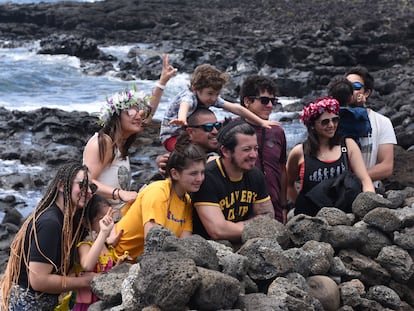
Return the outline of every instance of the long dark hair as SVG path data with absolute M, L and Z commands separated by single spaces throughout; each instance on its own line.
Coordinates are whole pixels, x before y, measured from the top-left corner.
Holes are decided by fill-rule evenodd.
M 316 119 L 310 121 L 310 122 L 307 126 L 307 130 L 308 134 L 307 138 L 303 144 L 303 146 L 304 154 L 307 155 L 311 156 L 316 157 L 318 152 L 320 143 L 314 127 Z M 338 130 L 337 130 L 332 138 L 329 139 L 328 144 L 330 149 L 337 145 L 341 144 L 342 135 L 338 134 Z

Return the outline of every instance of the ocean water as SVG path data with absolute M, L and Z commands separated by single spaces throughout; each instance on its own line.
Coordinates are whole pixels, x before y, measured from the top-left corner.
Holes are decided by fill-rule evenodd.
M 143 80 L 127 81 L 122 81 L 114 77 L 115 71 L 99 77 L 86 75 L 81 72 L 79 58 L 62 55 L 41 55 L 35 53 L 39 47 L 38 41 L 26 46 L 12 49 L 5 48 L 0 50 L 0 105 L 10 110 L 19 110 L 28 111 L 44 107 L 57 108 L 69 111 L 86 111 L 90 113 L 97 113 L 106 97 L 135 83 L 141 91 L 150 94 L 156 81 Z M 189 74 L 179 73 L 169 81 L 158 109 L 154 118 L 162 119 L 169 101 L 176 94 L 189 85 Z M 32 211 L 43 194 L 38 191 L 19 191 L 0 189 L 0 198 L 10 194 L 25 202 L 20 210 L 25 217 Z M 0 178 L 5 178 L 12 174 L 33 174 L 41 172 L 44 168 L 23 165 L 17 161 L 6 161 L 0 158 Z M 297 122 L 283 124 L 289 149 L 304 140 L 305 136 L 304 126 Z M 134 45 L 99 47 L 105 52 L 114 55 L 120 60 L 125 59 L 130 48 L 138 45 L 143 51 L 148 46 L 136 44 Z M 222 119 L 232 114 L 219 109 L 215 109 L 218 119 Z M 271 119 L 278 120 L 290 113 L 272 113 Z M 280 98 L 283 106 L 298 99 L 290 98 Z M 3 217 L 0 211 L 0 219 Z

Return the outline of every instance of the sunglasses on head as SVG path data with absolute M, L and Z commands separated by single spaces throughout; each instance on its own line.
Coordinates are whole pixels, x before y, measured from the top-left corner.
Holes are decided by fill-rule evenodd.
M 142 120 L 144 120 L 148 118 L 151 113 L 151 108 L 150 108 L 147 106 L 134 106 L 130 108 L 129 108 L 126 110 L 129 117 L 133 118 L 138 114 L 139 114 L 141 110 L 144 112 L 142 116 L 141 115 Z
M 278 103 L 278 99 L 274 97 L 260 96 L 251 96 L 250 99 L 259 99 L 262 105 L 267 105 L 269 102 L 270 101 L 274 107 Z
M 89 183 L 88 186 L 92 193 L 93 194 L 95 194 L 97 190 L 97 185 L 93 183 Z M 80 189 L 84 189 L 85 187 L 85 183 L 86 181 L 82 179 L 83 180 L 75 180 L 74 182 L 78 184 Z
M 361 90 L 364 86 L 362 83 L 358 82 L 353 82 L 352 85 L 354 90 Z
M 323 119 L 318 121 L 322 126 L 328 126 L 331 121 L 335 125 L 339 123 L 340 119 L 340 117 L 339 116 L 335 116 L 337 117 Z
M 222 126 L 223 125 L 219 122 L 214 122 L 216 123 L 209 123 L 198 125 L 192 125 L 187 127 L 196 128 L 202 128 L 204 131 L 209 132 L 210 132 L 214 129 L 212 128 L 216 128 L 216 130 L 219 130 Z

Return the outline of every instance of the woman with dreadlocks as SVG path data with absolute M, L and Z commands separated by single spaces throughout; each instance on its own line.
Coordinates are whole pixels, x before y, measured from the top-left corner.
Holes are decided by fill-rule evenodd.
M 84 213 L 84 209 L 96 189 L 95 185 L 90 183 L 87 167 L 77 163 L 68 163 L 61 167 L 47 189 L 45 194 L 33 212 L 29 215 L 16 235 L 11 245 L 10 258 L 1 285 L 1 310 L 7 310 L 38 311 L 53 310 L 58 304 L 58 298 L 59 294 L 75 289 L 88 288 L 95 273 L 85 273 L 82 277 L 69 276 L 74 260 L 74 250 L 81 237 L 82 231 L 82 220 Z
M 138 192 L 130 190 L 131 178 L 130 162 L 128 156 L 129 149 L 138 136 L 143 130 L 145 126 L 149 125 L 159 103 L 166 84 L 172 76 L 176 75 L 177 69 L 168 64 L 168 55 L 163 55 L 163 66 L 159 82 L 156 83 L 152 96 L 145 96 L 142 92 L 138 92 L 135 88 L 131 90 L 127 90 L 115 94 L 107 100 L 101 109 L 99 117 L 99 123 L 104 127 L 90 139 L 85 146 L 83 157 L 84 164 L 88 167 L 94 183 L 98 186 L 97 193 L 110 201 L 111 205 L 115 209 L 114 220 L 117 221 L 120 216 L 119 209 L 127 202 L 135 200 Z

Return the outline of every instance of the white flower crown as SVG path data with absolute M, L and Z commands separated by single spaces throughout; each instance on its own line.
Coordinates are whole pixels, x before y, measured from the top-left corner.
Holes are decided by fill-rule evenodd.
M 151 112 L 150 100 L 152 96 L 150 95 L 145 95 L 142 91 L 138 92 L 135 84 L 132 90 L 127 90 L 113 94 L 112 96 L 106 99 L 106 103 L 101 106 L 100 112 L 98 115 L 99 119 L 98 122 L 102 127 L 109 122 L 114 113 L 120 116 L 121 111 L 132 107 L 137 106 L 139 110 L 145 110 L 145 117 L 152 113 Z

